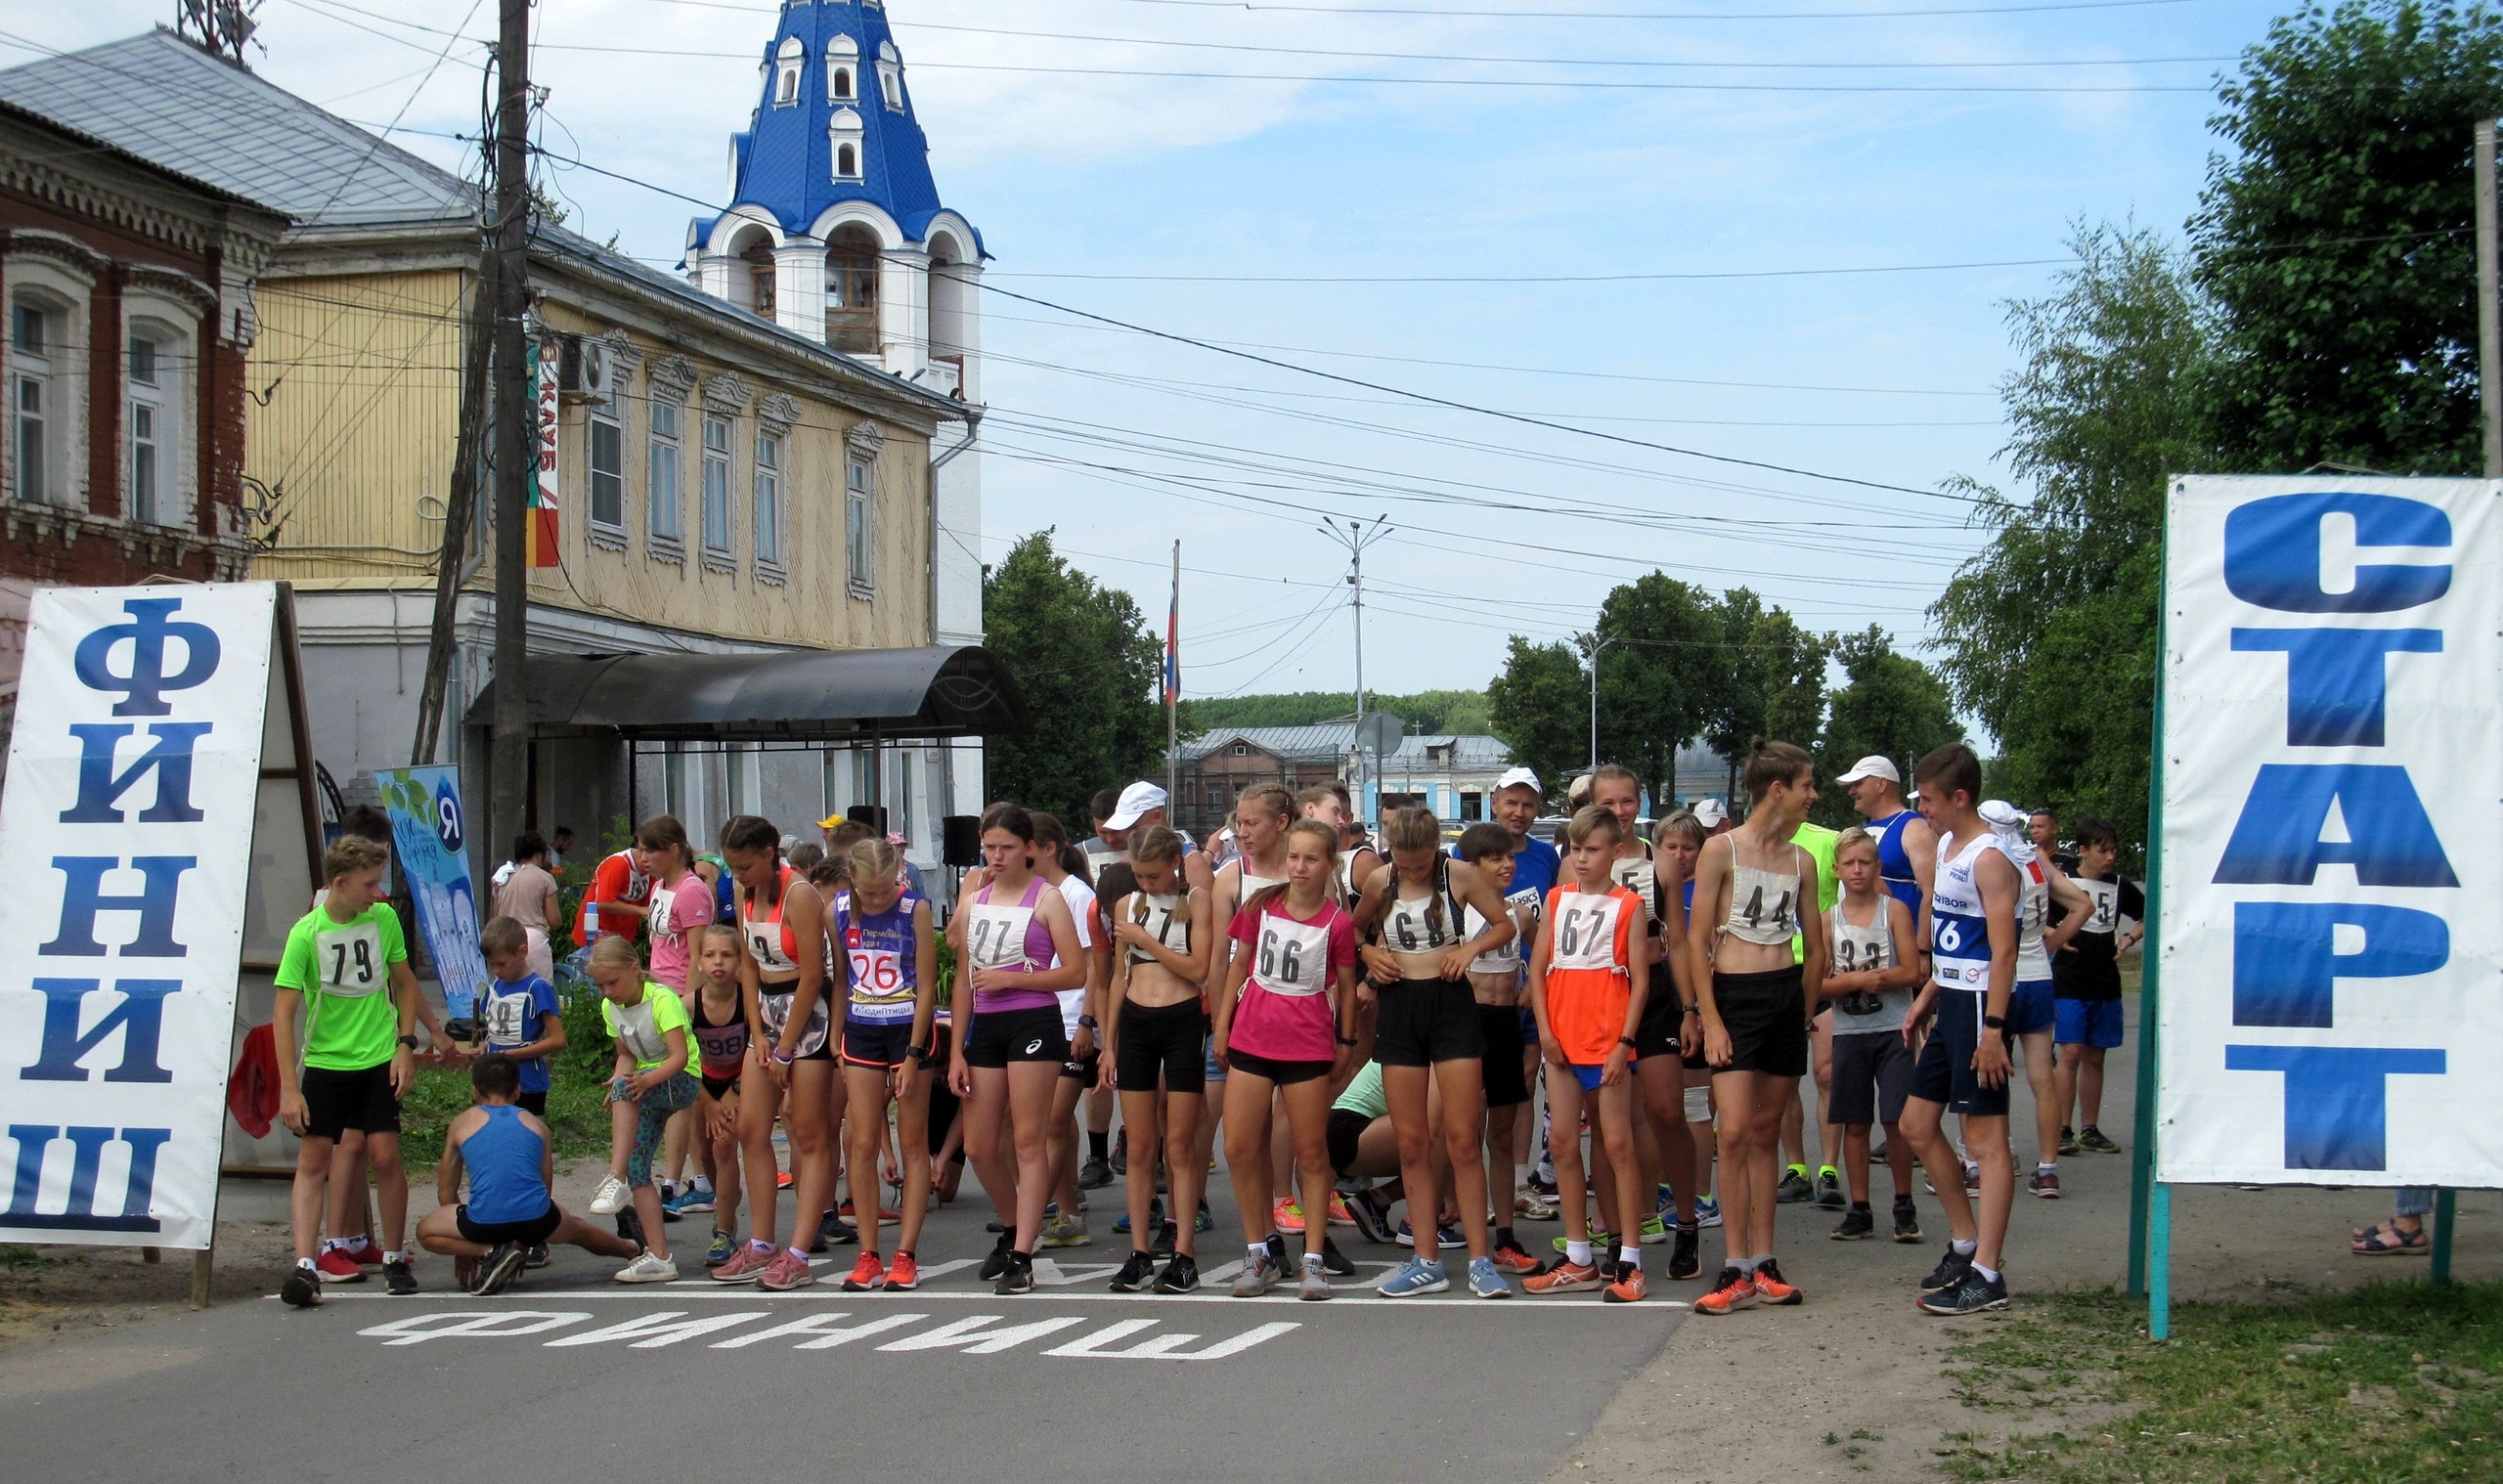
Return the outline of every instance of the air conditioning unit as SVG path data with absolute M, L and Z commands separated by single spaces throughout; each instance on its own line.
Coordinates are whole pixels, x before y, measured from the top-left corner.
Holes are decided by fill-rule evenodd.
M 614 393 L 615 360 L 611 347 L 604 340 L 579 335 L 568 334 L 562 337 L 559 383 L 561 393 L 570 401 L 605 401 Z

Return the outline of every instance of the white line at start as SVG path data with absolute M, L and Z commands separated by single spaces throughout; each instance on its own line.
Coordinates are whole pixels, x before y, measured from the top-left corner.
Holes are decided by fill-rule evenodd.
M 692 1311 L 660 1310 L 590 1329 L 573 1329 L 593 1319 L 591 1311 L 509 1309 L 486 1311 L 442 1310 L 411 1315 L 356 1331 L 391 1347 L 410 1347 L 437 1340 L 533 1338 L 546 1348 L 612 1345 L 643 1351 L 703 1339 L 710 1348 L 731 1350 L 775 1343 L 802 1350 L 825 1350 L 872 1340 L 877 1351 L 890 1352 L 955 1350 L 968 1355 L 994 1355 L 1032 1346 L 1049 1358 L 1213 1361 L 1235 1357 L 1300 1328 L 1296 1322 L 1270 1322 L 1205 1343 L 1199 1333 L 1173 1331 L 1154 1334 L 1162 1321 L 1132 1318 L 1089 1329 L 1081 1316 L 1060 1316 L 1014 1323 L 1003 1315 L 965 1315 L 923 1329 L 933 1315 L 911 1312 L 856 1317 L 852 1311 L 821 1311 L 730 1334 L 755 1322 L 780 1318 L 774 1311 L 763 1309 L 694 1315 Z

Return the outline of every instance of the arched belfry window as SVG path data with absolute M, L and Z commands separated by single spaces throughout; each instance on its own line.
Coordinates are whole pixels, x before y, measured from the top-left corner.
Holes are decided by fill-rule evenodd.
M 904 107 L 900 54 L 891 41 L 880 43 L 878 68 L 882 101 L 889 109 L 900 111 Z
M 858 45 L 850 35 L 839 33 L 827 43 L 825 56 L 828 101 L 833 102 L 851 102 L 857 98 Z
M 784 39 L 777 51 L 773 101 L 775 108 L 796 106 L 800 98 L 801 75 L 805 57 L 805 48 L 797 36 Z
M 836 110 L 829 122 L 829 138 L 833 178 L 839 182 L 857 182 L 863 177 L 864 124 L 859 114 L 849 107 Z

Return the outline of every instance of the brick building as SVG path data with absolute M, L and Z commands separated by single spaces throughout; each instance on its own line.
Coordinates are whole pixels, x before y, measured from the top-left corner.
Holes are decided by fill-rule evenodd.
M 253 281 L 287 224 L 285 216 L 16 107 L 0 105 L 0 383 L 5 383 L 7 427 L 0 448 L 0 735 L 13 716 L 31 592 L 40 586 L 121 586 L 154 580 L 229 581 L 243 577 L 253 554 L 242 486 L 244 354 L 254 335 Z

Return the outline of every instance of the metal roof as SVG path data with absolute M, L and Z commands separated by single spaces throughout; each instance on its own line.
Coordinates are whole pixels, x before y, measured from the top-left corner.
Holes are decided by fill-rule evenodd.
M 0 98 L 105 141 L 115 148 L 316 226 L 383 222 L 464 220 L 476 214 L 477 187 L 202 50 L 162 28 L 0 70 Z
M 1032 723 L 1020 686 L 994 655 L 978 646 L 789 651 L 761 654 L 646 654 L 599 658 L 533 656 L 524 663 L 531 728 L 538 735 L 601 732 L 636 738 L 729 741 L 854 740 L 872 736 L 918 739 L 1026 733 Z M 467 711 L 470 725 L 492 724 L 495 683 L 491 681 Z
M 1215 729 L 1178 746 L 1179 762 L 1196 762 L 1239 741 L 1289 761 L 1329 763 L 1346 757 L 1354 746 L 1355 725 L 1352 719 L 1305 725 Z M 1454 767 L 1498 770 L 1511 764 L 1510 749 L 1498 738 L 1481 734 L 1415 734 L 1402 737 L 1400 745 L 1384 756 L 1382 766 L 1427 766 L 1428 748 L 1455 745 Z M 1430 765 L 1438 768 L 1447 765 L 1436 760 Z

